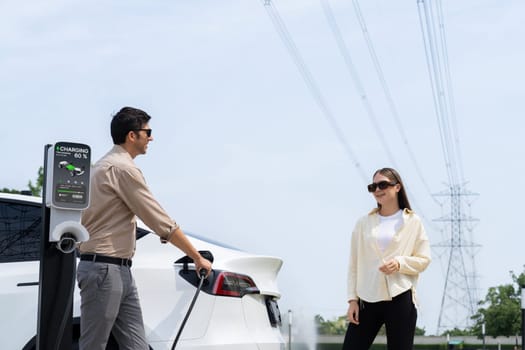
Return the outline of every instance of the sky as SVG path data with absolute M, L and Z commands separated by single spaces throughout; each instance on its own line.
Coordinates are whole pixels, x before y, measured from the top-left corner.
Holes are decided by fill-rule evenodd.
M 447 205 L 439 205 L 434 194 L 448 190 L 447 173 L 431 88 L 416 1 L 366 0 L 359 4 L 406 137 L 402 137 L 384 95 L 351 0 L 327 0 L 355 66 L 377 120 L 374 124 L 340 52 L 320 0 L 272 0 L 272 5 L 287 30 L 317 91 L 315 96 L 282 39 L 263 0 L 92 1 L 88 2 L 55 0 L 26 2 L 4 0 L 0 2 L 0 102 L 3 126 L 0 187 L 23 189 L 36 178 L 46 144 L 64 141 L 89 144 L 95 161 L 112 147 L 109 131 L 110 117 L 124 105 L 145 109 L 152 117 L 153 137 L 147 155 L 135 158 L 156 198 L 184 229 L 254 253 L 281 257 L 284 262 L 279 278 L 282 313 L 290 309 L 304 319 L 317 314 L 329 319 L 346 314 L 346 277 L 351 232 L 357 219 L 376 206 L 366 187 L 376 169 L 393 165 L 401 174 L 417 213 L 423 216 L 430 242 L 435 245 L 447 238 L 436 219 L 448 214 Z M 519 219 L 524 191 L 519 181 L 525 170 L 523 158 L 525 123 L 522 115 L 525 98 L 525 52 L 522 43 L 525 32 L 525 5 L 519 0 L 442 0 L 457 124 L 457 131 L 465 189 L 477 194 L 469 204 L 469 214 L 478 219 L 467 239 L 481 245 L 475 257 L 479 299 L 484 297 L 489 287 L 511 283 L 509 271 L 522 272 L 524 239 Z M 438 249 L 433 247 L 434 260 L 421 277 L 418 288 L 419 308 L 418 326 L 433 334 L 436 330 L 445 280 L 446 262 Z M 319 103 L 319 97 L 337 125 L 339 136 Z

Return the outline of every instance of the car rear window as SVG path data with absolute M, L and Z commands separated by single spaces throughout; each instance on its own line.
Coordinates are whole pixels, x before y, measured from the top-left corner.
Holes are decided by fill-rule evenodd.
M 40 205 L 32 203 L 4 200 L 0 201 L 0 262 L 14 262 L 39 260 L 40 256 L 40 238 L 42 230 L 42 214 Z

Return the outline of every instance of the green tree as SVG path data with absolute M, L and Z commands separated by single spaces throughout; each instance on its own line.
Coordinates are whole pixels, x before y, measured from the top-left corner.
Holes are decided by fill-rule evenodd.
M 44 175 L 43 167 L 41 166 L 38 170 L 38 174 L 35 185 L 31 184 L 33 183 L 29 179 L 28 186 L 33 196 L 40 196 L 43 187 Z
M 315 315 L 314 319 L 317 329 L 317 334 L 324 335 L 343 335 L 346 333 L 347 325 L 348 325 L 346 316 L 341 316 L 333 320 L 325 320 L 321 315 Z M 425 335 L 425 330 L 416 326 L 415 335 Z M 377 335 L 387 335 L 384 324 L 379 331 Z
M 341 316 L 332 321 L 326 320 L 320 315 L 316 315 L 314 318 L 317 330 L 317 334 L 324 335 L 344 335 L 347 329 L 347 325 L 346 316 Z
M 1 189 L 0 188 L 0 192 L 5 193 L 19 194 L 20 192 L 19 190 L 11 189 L 5 187 Z
M 453 330 L 448 330 L 441 334 L 443 336 L 449 335 L 452 336 L 467 336 L 476 335 L 472 330 L 466 329 L 463 330 L 456 327 L 457 328 L 451 329 Z
M 41 166 L 38 170 L 38 172 L 36 182 L 34 186 L 31 180 L 29 180 L 28 185 L 29 191 L 32 195 L 36 196 L 40 196 L 42 191 L 44 178 L 43 167 Z M 23 192 L 20 190 L 12 189 L 5 187 L 2 189 L 0 189 L 0 192 L 5 193 L 19 194 Z
M 415 333 L 415 335 L 420 336 L 424 336 L 426 332 L 425 328 L 420 328 L 416 326 Z
M 486 335 L 493 336 L 504 336 L 521 335 L 521 310 L 520 306 L 521 294 L 521 287 L 525 285 L 525 274 L 523 271 L 518 277 L 512 270 L 510 272 L 513 283 L 489 288 L 488 292 L 484 300 L 480 301 L 479 305 L 486 307 L 479 307 L 478 312 L 471 318 L 476 322 L 472 329 L 472 333 L 478 336 L 482 336 L 482 325 L 485 324 Z

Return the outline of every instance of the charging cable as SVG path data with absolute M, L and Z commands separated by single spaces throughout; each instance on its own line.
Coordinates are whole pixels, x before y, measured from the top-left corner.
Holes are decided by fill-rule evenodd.
M 200 269 L 199 272 L 200 281 L 198 287 L 194 296 L 191 302 L 188 310 L 182 322 L 171 349 L 172 350 L 174 350 L 181 334 L 194 306 L 194 305 L 201 290 L 207 273 L 208 272 L 204 269 Z

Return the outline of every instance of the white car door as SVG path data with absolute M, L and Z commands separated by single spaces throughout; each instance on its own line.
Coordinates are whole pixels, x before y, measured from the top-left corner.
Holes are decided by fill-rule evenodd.
M 21 349 L 36 335 L 37 321 L 39 263 L 40 239 L 42 225 L 41 220 L 41 208 L 39 204 L 6 198 L 0 198 L 0 308 L 2 316 L 0 320 L 0 329 L 1 349 Z

